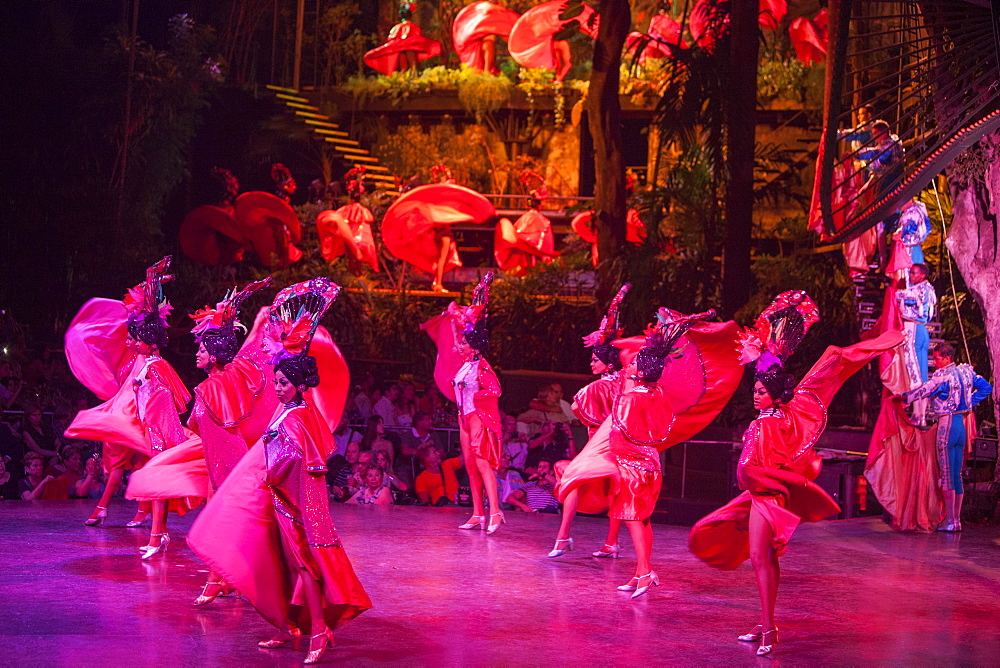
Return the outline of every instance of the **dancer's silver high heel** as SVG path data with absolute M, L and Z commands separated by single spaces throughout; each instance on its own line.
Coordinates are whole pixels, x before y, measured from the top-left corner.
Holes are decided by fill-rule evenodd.
M 160 545 L 154 546 L 147 545 L 139 549 L 142 552 L 141 559 L 147 560 L 156 554 L 166 551 L 170 541 L 169 533 L 164 532 L 160 534 L 151 534 L 150 537 L 160 537 Z
M 547 555 L 550 558 L 558 557 L 569 551 L 572 551 L 573 547 L 573 540 L 571 537 L 566 539 L 557 539 L 553 548 Z M 560 548 L 560 544 L 564 544 L 562 548 Z
M 104 507 L 97 506 L 98 514 L 94 517 L 88 518 L 84 523 L 85 526 L 100 526 L 106 520 L 107 516 L 107 509 Z
M 763 632 L 761 636 L 761 644 L 757 650 L 756 654 L 759 656 L 763 656 L 771 653 L 778 641 L 778 629 L 774 628 Z
M 498 512 L 490 515 L 490 522 L 486 531 L 488 535 L 491 535 L 497 531 L 501 524 L 503 524 L 506 522 L 505 517 L 502 511 Z M 494 517 L 498 517 L 500 518 L 498 522 L 494 523 L 493 520 Z
M 620 558 L 620 545 L 611 545 L 605 544 L 601 549 L 592 553 L 592 557 L 603 558 L 610 558 L 615 559 Z M 606 548 L 609 551 L 605 551 Z
M 464 524 L 459 526 L 458 528 L 468 530 L 477 528 L 486 523 L 487 516 L 478 516 L 474 515 Z
M 651 586 L 659 586 L 659 581 L 658 576 L 654 571 L 650 571 L 650 573 L 639 577 L 637 581 L 637 587 L 630 597 L 633 599 L 638 598 L 647 592 Z M 642 581 L 648 578 L 647 584 L 640 586 Z
M 763 625 L 756 625 L 752 630 L 747 633 L 738 636 L 737 640 L 744 642 L 753 642 L 758 641 L 761 637 L 763 630 Z

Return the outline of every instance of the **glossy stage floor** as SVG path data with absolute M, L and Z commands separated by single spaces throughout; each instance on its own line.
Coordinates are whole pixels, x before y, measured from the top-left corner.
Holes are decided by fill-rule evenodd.
M 967 527 L 963 534 L 898 534 L 873 517 L 801 526 L 784 558 L 778 612 L 781 639 L 773 658 L 755 659 L 755 645 L 734 639 L 756 623 L 758 602 L 749 564 L 733 572 L 713 571 L 686 551 L 687 528 L 656 525 L 653 562 L 663 584 L 634 602 L 614 588 L 629 579 L 636 563 L 625 535 L 622 560 L 598 560 L 588 554 L 604 542 L 605 521 L 579 517 L 573 531 L 577 549 L 557 559 L 548 559 L 559 517 L 508 512 L 508 523 L 494 536 L 455 528 L 469 514 L 464 509 L 336 507 L 333 515 L 355 567 L 376 607 L 337 631 L 337 646 L 323 661 L 360 665 L 727 665 L 771 661 L 795 665 L 866 664 L 996 664 L 1000 659 L 1000 527 Z M 93 502 L 2 502 L 0 508 L 0 666 L 102 666 L 298 665 L 302 652 L 257 649 L 255 643 L 273 632 L 245 600 L 226 598 L 199 609 L 190 604 L 206 574 L 183 540 L 194 514 L 172 522 L 170 551 L 143 563 L 135 550 L 145 542 L 148 530 L 123 527 L 135 507 L 130 503 L 113 505 L 107 527 L 83 527 Z

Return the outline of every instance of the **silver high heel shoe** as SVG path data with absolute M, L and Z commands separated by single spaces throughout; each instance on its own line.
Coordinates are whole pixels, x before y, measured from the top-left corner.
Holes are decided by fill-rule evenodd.
M 572 551 L 573 547 L 573 540 L 571 537 L 566 539 L 557 539 L 553 548 L 547 555 L 550 558 L 558 557 L 569 551 Z M 560 549 L 560 544 L 565 545 Z
M 161 534 L 151 534 L 150 538 L 157 537 L 161 538 L 158 546 L 152 546 L 148 545 L 141 548 L 141 559 L 147 560 L 156 554 L 166 551 L 170 541 L 169 533 L 165 532 Z
M 756 652 L 757 656 L 764 656 L 771 653 L 778 641 L 778 628 L 771 629 L 773 630 L 764 631 L 761 635 L 761 643 Z
M 85 520 L 84 525 L 87 526 L 99 526 L 103 524 L 107 517 L 107 509 L 104 507 L 96 506 L 99 511 L 96 517 L 92 517 Z
M 737 639 L 742 642 L 753 642 L 758 641 L 761 637 L 763 630 L 763 625 L 756 625 L 752 630 L 747 633 L 740 635 Z
M 497 531 L 501 524 L 505 524 L 505 517 L 502 511 L 501 512 L 490 514 L 490 522 L 486 532 L 489 535 L 491 535 Z M 492 518 L 499 517 L 500 519 L 498 522 L 494 523 Z
M 615 559 L 620 558 L 620 545 L 611 545 L 605 544 L 604 547 L 599 550 L 592 553 L 592 557 L 603 558 L 610 558 Z M 609 551 L 604 551 L 606 547 Z
M 650 588 L 652 586 L 659 586 L 659 582 L 658 575 L 653 571 L 649 571 L 651 572 L 638 578 L 636 590 L 632 593 L 631 598 L 634 599 L 639 597 L 646 593 Z M 648 584 L 643 586 L 639 586 L 643 580 L 648 578 Z
M 474 515 L 464 524 L 459 526 L 458 528 L 467 530 L 470 529 L 474 529 L 481 526 L 481 525 L 485 524 L 487 517 L 485 516 L 478 516 Z
M 151 521 L 151 513 L 146 513 L 142 519 L 138 520 L 134 519 L 126 523 L 126 527 L 134 528 L 143 526 L 149 521 Z
M 617 590 L 625 592 L 632 592 L 636 591 L 639 579 L 638 577 L 633 577 L 627 584 L 618 586 Z

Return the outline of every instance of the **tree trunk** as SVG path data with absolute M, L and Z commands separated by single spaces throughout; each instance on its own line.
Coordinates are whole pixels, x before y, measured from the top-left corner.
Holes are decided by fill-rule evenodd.
M 757 89 L 757 72 L 759 33 L 758 26 L 759 0 L 732 0 L 730 7 L 731 22 L 730 67 L 731 83 L 727 114 L 728 155 L 727 159 L 729 176 L 726 199 L 726 229 L 722 273 L 722 304 L 724 313 L 728 318 L 749 301 L 752 287 L 752 278 L 750 257 L 753 215 L 753 182 Z
M 998 251 L 998 217 L 1000 213 L 1000 134 L 993 134 L 980 141 L 987 154 L 985 173 L 968 175 L 962 179 L 949 179 L 952 200 L 952 220 L 946 243 L 965 282 L 982 311 L 991 366 L 997 370 L 1000 359 L 1000 267 L 997 263 Z M 999 404 L 994 401 L 995 418 L 1000 420 Z M 960 352 L 963 348 L 963 342 L 958 341 L 956 347 Z M 998 396 L 995 388 L 994 399 Z
M 632 22 L 629 0 L 602 0 L 600 12 L 600 24 L 593 55 L 593 67 L 588 90 L 588 125 L 594 143 L 595 181 L 594 219 L 597 225 L 599 264 L 598 304 L 602 309 L 609 303 L 621 280 L 621 267 L 618 258 L 620 248 L 625 244 L 626 228 L 625 224 L 626 212 L 625 170 L 619 92 L 621 53 Z

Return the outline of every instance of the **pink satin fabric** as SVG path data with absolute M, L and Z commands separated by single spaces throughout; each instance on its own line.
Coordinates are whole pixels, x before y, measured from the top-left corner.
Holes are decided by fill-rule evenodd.
M 550 220 L 536 210 L 529 210 L 512 223 L 506 218 L 502 218 L 495 229 L 494 246 L 494 255 L 498 266 L 501 270 L 514 276 L 524 276 L 528 269 L 534 267 L 540 262 L 546 262 L 560 255 L 554 248 L 554 238 Z
M 244 249 L 252 247 L 246 231 L 233 216 L 234 212 L 231 207 L 226 208 L 210 205 L 202 205 L 189 212 L 183 220 L 179 233 L 179 239 L 182 251 L 188 258 L 196 262 L 212 266 L 235 263 L 243 258 Z
M 558 66 L 552 45 L 552 38 L 563 26 L 565 22 L 558 19 L 564 0 L 549 0 L 533 7 L 520 16 L 511 30 L 508 41 L 508 49 L 512 58 L 521 66 L 534 69 L 554 70 Z M 581 30 L 592 37 L 596 36 L 596 29 L 588 27 L 587 23 L 594 12 L 590 6 L 583 4 L 583 12 L 575 18 L 580 22 Z
M 519 17 L 517 13 L 492 2 L 482 0 L 473 3 L 462 9 L 455 18 L 452 27 L 453 42 L 460 61 L 471 68 L 484 70 L 488 68 L 492 71 L 496 66 L 492 63 L 485 63 L 482 51 L 482 41 L 491 35 L 507 40 L 514 25 Z
M 353 203 L 335 210 L 322 211 L 317 217 L 316 222 L 317 232 L 320 242 L 321 253 L 326 261 L 331 262 L 348 251 L 356 261 L 370 265 L 372 271 L 378 272 L 377 253 L 371 227 L 374 218 L 370 210 L 358 203 Z
M 301 259 L 303 253 L 293 244 L 301 241 L 301 222 L 293 208 L 282 199 L 270 193 L 259 191 L 244 192 L 236 198 L 234 216 L 250 245 L 264 266 L 270 268 L 284 267 Z
M 435 40 L 425 37 L 417 25 L 407 20 L 394 26 L 390 31 L 386 43 L 366 52 L 363 57 L 365 64 L 384 75 L 388 75 L 400 69 L 400 56 L 405 51 L 411 51 L 415 53 L 418 62 L 425 60 L 442 53 L 441 44 Z
M 388 251 L 396 257 L 427 273 L 435 274 L 440 254 L 435 228 L 446 228 L 456 224 L 481 224 L 495 214 L 495 209 L 488 199 L 476 191 L 455 184 L 441 183 L 416 187 L 400 196 L 387 210 L 382 222 L 382 238 Z M 443 272 L 462 266 L 455 247 L 445 262 Z

